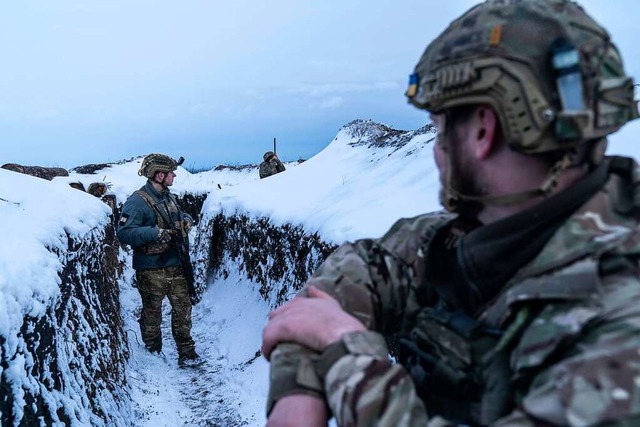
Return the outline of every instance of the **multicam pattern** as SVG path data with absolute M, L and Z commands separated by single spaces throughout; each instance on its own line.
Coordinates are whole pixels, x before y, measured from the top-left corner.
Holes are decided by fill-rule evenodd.
M 528 153 L 538 153 L 561 150 L 603 137 L 616 131 L 627 122 L 639 118 L 637 104 L 634 99 L 633 80 L 625 74 L 621 58 L 605 29 L 598 24 L 575 2 L 566 0 L 486 0 L 452 22 L 428 47 L 416 66 L 407 94 L 410 102 L 419 108 L 435 112 L 462 105 L 490 104 L 500 118 L 505 138 L 515 150 Z M 561 105 L 557 87 L 556 76 L 550 57 L 561 39 L 579 51 L 581 77 L 584 89 L 583 107 L 589 114 L 579 113 Z
M 195 348 L 195 344 L 191 336 L 192 323 L 191 318 L 192 305 L 190 301 L 187 284 L 180 267 L 169 267 L 164 269 L 141 270 L 136 272 L 137 285 L 142 299 L 142 310 L 139 322 L 143 341 L 150 351 L 161 351 L 162 347 L 161 325 L 162 321 L 162 302 L 165 296 L 169 299 L 172 308 L 171 315 L 171 322 L 172 332 L 179 354 L 191 354 Z
M 506 283 L 498 297 L 476 317 L 482 324 L 503 330 L 499 343 L 478 358 L 488 363 L 502 355 L 508 373 L 502 384 L 496 376 L 488 375 L 477 408 L 461 408 L 476 417 L 471 424 L 502 426 L 533 426 L 640 425 L 640 283 L 637 260 L 640 255 L 640 234 L 637 229 L 637 209 L 632 201 L 640 196 L 637 167 L 629 176 L 612 174 L 606 186 L 570 217 L 556 232 L 539 254 Z M 402 365 L 389 363 L 387 352 L 377 344 L 381 336 L 411 332 L 419 320 L 419 314 L 437 300 L 425 282 L 423 250 L 436 231 L 452 219 L 446 215 L 425 215 L 400 221 L 382 238 L 361 240 L 341 247 L 320 267 L 309 282 L 333 295 L 346 310 L 361 320 L 372 332 L 349 334 L 342 339 L 348 351 L 331 366 L 322 381 L 313 366 L 322 356 L 291 343 L 278 346 L 272 355 L 269 409 L 279 397 L 294 393 L 309 393 L 324 396 L 340 426 L 380 425 L 385 426 L 451 425 L 438 413 L 432 413 L 418 396 L 416 385 Z M 448 353 L 461 356 L 470 349 L 453 340 L 441 340 L 440 344 Z
M 284 171 L 286 169 L 283 163 L 278 159 L 273 160 L 275 161 L 264 161 L 260 164 L 259 169 L 259 175 L 261 179 L 271 176 Z
M 175 171 L 180 163 L 168 156 L 161 154 L 154 153 L 148 155 L 142 160 L 138 175 L 152 179 L 157 172 L 163 172 L 167 173 L 173 171 Z

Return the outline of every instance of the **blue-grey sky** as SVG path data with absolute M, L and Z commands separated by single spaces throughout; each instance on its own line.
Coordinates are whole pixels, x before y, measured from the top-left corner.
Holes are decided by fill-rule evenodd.
M 29 165 L 73 166 L 118 160 L 154 152 L 186 157 L 185 166 L 205 167 L 225 163 L 238 164 L 258 162 L 277 136 L 279 156 L 286 160 L 311 157 L 329 143 L 342 125 L 356 118 L 371 119 L 402 129 L 415 129 L 427 122 L 426 114 L 409 106 L 403 97 L 407 78 L 425 47 L 452 20 L 477 2 L 470 0 L 281 0 L 277 1 L 255 0 L 108 0 L 20 0 L 0 3 L 0 134 L 0 163 L 13 162 Z M 628 73 L 640 82 L 640 60 L 636 22 L 640 16 L 639 0 L 587 0 L 580 2 L 610 33 L 622 52 Z M 640 126 L 634 123 L 616 142 L 640 144 Z

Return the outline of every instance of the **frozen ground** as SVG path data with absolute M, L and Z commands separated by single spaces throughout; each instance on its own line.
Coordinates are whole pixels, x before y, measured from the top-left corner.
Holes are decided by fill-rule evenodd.
M 152 427 L 169 426 L 262 426 L 265 420 L 264 413 L 268 382 L 268 364 L 257 352 L 260 346 L 260 333 L 269 310 L 267 303 L 261 300 L 246 279 L 241 283 L 238 277 L 230 277 L 226 280 L 210 284 L 200 303 L 194 307 L 192 333 L 199 353 L 204 361 L 201 366 L 189 368 L 179 368 L 177 364 L 177 351 L 171 335 L 170 322 L 170 306 L 166 299 L 163 308 L 163 355 L 148 354 L 140 339 L 137 320 L 140 308 L 140 298 L 136 289 L 131 286 L 132 269 L 122 282 L 122 302 L 131 355 L 128 370 L 131 397 L 135 404 L 136 420 L 135 425 Z

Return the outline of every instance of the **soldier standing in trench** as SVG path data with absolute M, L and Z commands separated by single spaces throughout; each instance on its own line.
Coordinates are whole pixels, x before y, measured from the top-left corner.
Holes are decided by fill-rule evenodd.
M 433 150 L 441 181 L 441 201 L 450 214 L 433 213 L 398 221 L 381 239 L 365 239 L 341 246 L 316 271 L 299 296 L 273 311 L 263 333 L 263 353 L 271 362 L 268 426 L 325 426 L 331 413 L 341 426 L 640 426 L 640 230 L 640 168 L 631 158 L 604 156 L 607 136 L 639 116 L 631 79 L 625 75 L 619 53 L 606 32 L 574 2 L 559 0 L 488 0 L 465 13 L 428 46 L 411 77 L 407 95 L 411 104 L 429 112 L 438 132 Z M 399 337 L 398 364 L 390 363 L 385 338 Z
M 142 302 L 142 312 L 139 320 L 142 339 L 150 353 L 160 353 L 162 349 L 161 323 L 162 319 L 162 301 L 166 295 L 172 305 L 171 318 L 172 333 L 179 353 L 178 361 L 180 366 L 186 366 L 199 359 L 191 333 L 191 316 L 192 306 L 187 281 L 179 257 L 176 241 L 176 233 L 182 233 L 186 243 L 193 220 L 189 215 L 181 210 L 169 188 L 173 183 L 178 162 L 164 154 L 150 154 L 144 158 L 138 174 L 147 178 L 146 184 L 125 202 L 119 222 L 117 235 L 121 242 L 128 244 L 133 248 L 133 267 L 136 271 L 136 279 Z

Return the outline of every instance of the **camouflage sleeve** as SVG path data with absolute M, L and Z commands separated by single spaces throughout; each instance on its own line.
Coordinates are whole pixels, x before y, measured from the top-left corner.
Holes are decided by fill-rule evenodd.
M 602 284 L 603 291 L 595 305 L 581 303 L 561 304 L 549 304 L 535 317 L 511 353 L 512 368 L 522 381 L 529 370 L 534 372 L 529 384 L 515 393 L 515 408 L 510 414 L 491 424 L 495 427 L 577 426 L 640 426 L 640 284 L 636 273 L 605 278 Z M 320 357 L 319 367 L 325 366 L 324 384 L 328 402 L 339 426 L 447 426 L 452 424 L 439 417 L 428 419 L 423 404 L 417 396 L 413 383 L 403 367 L 389 362 L 384 341 L 380 335 L 372 332 L 345 334 L 341 342 L 326 349 Z
M 276 161 L 276 173 L 278 173 L 282 172 L 286 170 L 286 168 L 282 162 L 278 159 Z
M 192 216 L 189 214 L 181 210 L 181 212 L 180 210 L 183 220 L 187 220 L 189 223 L 193 225 L 194 224 L 194 220 Z
M 271 175 L 270 171 L 269 170 L 269 164 L 266 162 L 262 162 L 259 167 L 259 173 L 260 179 L 266 178 L 267 177 Z
M 423 403 L 416 393 L 412 380 L 401 365 L 392 363 L 389 359 L 388 352 L 384 338 L 378 333 L 370 331 L 345 334 L 341 341 L 325 349 L 318 363 L 320 376 L 324 376 L 325 388 L 329 405 L 339 426 L 392 426 L 396 427 L 437 425 L 429 422 Z
M 600 293 L 595 304 L 579 304 L 568 306 L 550 304 L 546 306 L 523 335 L 512 354 L 512 366 L 516 372 L 537 371 L 524 395 L 519 402 L 519 409 L 495 424 L 502 427 L 509 426 L 566 425 L 631 426 L 640 425 L 640 281 L 635 270 L 603 278 Z M 573 339 L 558 338 L 572 333 L 576 335 Z
M 306 285 L 313 285 L 327 292 L 337 299 L 345 310 L 360 320 L 367 328 L 387 333 L 397 329 L 401 318 L 406 312 L 408 297 L 413 290 L 410 286 L 412 274 L 410 268 L 405 260 L 388 250 L 380 241 L 367 239 L 339 247 L 316 271 Z M 270 391 L 268 401 L 268 412 L 279 398 L 289 394 L 304 393 L 322 396 L 324 392 L 322 384 L 314 369 L 314 363 L 320 355 L 295 344 L 278 345 L 271 356 Z M 306 294 L 306 287 L 300 293 Z

